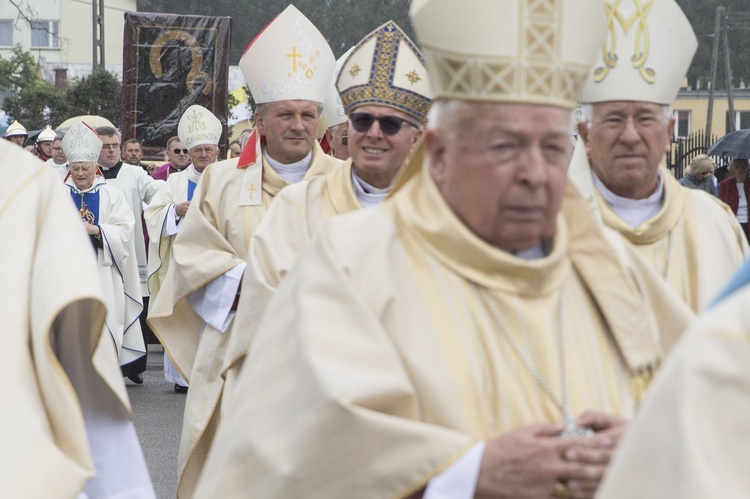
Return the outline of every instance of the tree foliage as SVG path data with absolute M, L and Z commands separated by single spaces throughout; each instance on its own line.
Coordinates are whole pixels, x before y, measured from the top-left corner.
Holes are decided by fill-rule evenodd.
M 42 128 L 48 124 L 53 125 L 61 122 L 71 116 L 71 107 L 64 93 L 57 90 L 53 84 L 40 80 L 25 86 L 18 91 L 11 94 L 5 101 L 4 106 L 7 113 L 12 119 L 17 119 L 29 130 Z
M 20 44 L 13 48 L 11 58 L 6 60 L 0 57 L 0 89 L 4 89 L 12 91 L 26 86 L 35 82 L 40 79 L 38 66 L 32 54 L 24 51 Z
M 750 22 L 745 22 L 744 18 L 750 17 L 750 3 L 746 0 L 677 0 L 691 23 L 698 39 L 699 46 L 688 73 L 691 86 L 700 81 L 701 88 L 706 88 L 706 82 L 710 79 L 711 71 L 711 64 L 713 53 L 715 24 L 717 7 L 721 5 L 725 8 L 726 21 L 729 27 L 728 34 L 728 42 L 730 50 L 730 63 L 732 71 L 734 88 L 750 84 Z M 725 74 L 725 60 L 723 43 L 720 43 L 719 48 L 717 89 L 726 89 Z
M 368 33 L 389 20 L 393 20 L 412 37 L 412 30 L 408 17 L 409 0 L 295 0 L 294 5 L 314 23 L 327 39 L 336 57 L 341 55 Z M 138 0 L 137 5 L 139 11 L 181 14 L 224 16 L 232 16 L 232 35 L 230 57 L 230 64 L 236 65 L 245 49 L 262 28 L 289 5 L 289 0 L 214 0 L 210 3 L 203 0 L 183 0 L 179 3 L 172 0 Z M 247 14 L 237 15 L 238 11 Z
M 120 127 L 122 85 L 116 76 L 102 68 L 96 68 L 91 74 L 74 83 L 67 92 L 71 107 L 75 110 L 77 116 L 89 114 L 102 116 L 110 120 L 116 127 Z
M 121 110 L 121 85 L 117 77 L 103 69 L 97 69 L 88 76 L 72 82 L 64 89 L 59 89 L 40 78 L 38 65 L 33 55 L 16 46 L 11 58 L 7 60 L 0 57 L 0 92 L 6 95 L 2 106 L 10 117 L 19 121 L 29 130 L 42 128 L 48 124 L 54 126 L 71 117 L 79 115 L 92 114 L 103 116 L 119 126 Z

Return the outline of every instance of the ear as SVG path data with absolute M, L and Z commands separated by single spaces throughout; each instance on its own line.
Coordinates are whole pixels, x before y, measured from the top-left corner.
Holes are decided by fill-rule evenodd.
M 443 180 L 446 172 L 445 151 L 445 139 L 439 130 L 429 129 L 424 132 L 424 138 L 422 143 L 429 168 L 434 179 L 439 185 Z
M 255 119 L 256 128 L 259 134 L 263 136 L 266 136 L 265 129 L 265 123 L 264 119 L 263 114 L 259 114 L 254 117 Z
M 413 148 L 418 145 L 422 138 L 424 133 L 424 127 L 419 127 L 421 128 L 417 129 L 413 135 L 412 140 L 412 148 Z
M 577 128 L 580 141 L 582 139 L 587 148 L 588 146 L 588 132 L 589 134 L 588 122 L 582 121 L 577 123 Z

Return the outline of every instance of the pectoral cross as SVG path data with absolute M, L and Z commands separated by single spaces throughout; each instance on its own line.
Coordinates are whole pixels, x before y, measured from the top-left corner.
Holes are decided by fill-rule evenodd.
M 256 190 L 255 186 L 251 184 L 251 185 L 248 189 L 250 193 L 250 199 L 253 199 L 254 195 L 254 191 Z
M 296 48 L 296 46 L 293 46 L 293 48 L 292 53 L 286 54 L 286 57 L 291 57 L 293 66 L 292 69 L 293 72 L 297 70 L 297 58 L 301 58 L 302 54 L 297 53 Z

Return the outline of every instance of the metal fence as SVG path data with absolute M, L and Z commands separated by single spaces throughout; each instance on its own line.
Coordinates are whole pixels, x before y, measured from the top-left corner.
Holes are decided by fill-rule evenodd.
M 694 157 L 701 154 L 706 154 L 707 144 L 713 144 L 719 138 L 712 134 L 709 141 L 706 138 L 705 130 L 699 130 L 686 137 L 672 138 L 671 149 L 666 156 L 667 165 L 677 179 L 683 178 L 685 170 Z M 725 158 L 714 156 L 713 158 L 718 168 L 723 165 Z

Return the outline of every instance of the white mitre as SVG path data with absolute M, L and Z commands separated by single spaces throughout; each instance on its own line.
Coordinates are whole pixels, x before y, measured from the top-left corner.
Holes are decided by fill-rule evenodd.
M 531 103 L 573 109 L 578 101 L 580 87 L 590 68 L 597 49 L 601 46 L 606 29 L 601 0 L 473 0 L 458 2 L 454 0 L 412 0 L 410 14 L 430 75 L 435 99 Z
M 423 54 L 396 23 L 388 21 L 367 35 L 357 44 L 349 57 L 345 61 L 337 82 L 337 87 L 348 115 L 357 107 L 370 104 L 388 106 L 406 113 L 420 122 L 425 122 L 432 102 L 432 93 L 429 76 Z
M 325 100 L 323 104 L 323 111 L 322 116 L 327 128 L 331 128 L 347 121 L 347 116 L 340 95 L 336 86 L 336 80 L 337 80 L 344 62 L 354 49 L 354 47 L 350 47 L 336 62 L 333 76 L 329 85 Z
M 336 62 L 334 55 L 324 37 L 314 25 L 294 5 L 290 5 L 265 27 L 248 46 L 239 63 L 240 68 L 256 104 L 288 100 L 309 100 L 323 104 Z
M 222 125 L 219 119 L 205 107 L 198 105 L 192 105 L 185 111 L 180 119 L 178 126 L 178 135 L 181 141 L 188 150 L 199 145 L 218 145 L 222 134 Z
M 74 124 L 68 131 L 63 138 L 61 144 L 64 152 L 69 163 L 82 162 L 97 162 L 102 148 L 103 142 L 97 133 L 83 121 Z
M 643 101 L 666 105 L 671 105 L 675 99 L 698 45 L 697 39 L 686 16 L 674 0 L 602 0 L 607 16 L 606 25 L 608 34 L 592 69 L 587 77 L 582 93 L 582 103 L 594 103 L 618 100 Z

